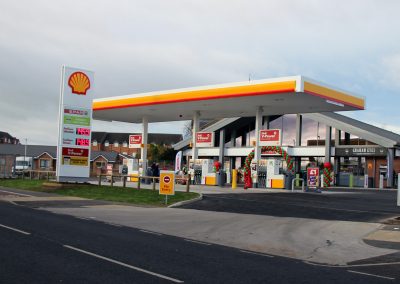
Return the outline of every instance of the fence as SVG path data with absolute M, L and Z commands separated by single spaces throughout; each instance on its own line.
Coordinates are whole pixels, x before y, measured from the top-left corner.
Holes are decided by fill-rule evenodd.
M 19 178 L 24 179 L 31 179 L 29 180 L 36 179 L 47 179 L 45 180 L 55 179 L 56 177 L 56 173 L 55 171 L 51 171 L 33 170 L 25 170 L 19 177 Z
M 98 185 L 101 186 L 102 184 L 102 178 L 105 178 L 110 180 L 110 185 L 114 187 L 114 182 L 118 179 L 123 182 L 123 187 L 126 187 L 127 179 L 127 178 L 132 176 L 124 175 L 112 175 L 100 174 L 98 177 Z M 137 177 L 134 177 L 138 179 L 137 184 L 137 189 L 141 189 L 141 183 L 148 184 L 152 183 L 152 189 L 156 191 L 156 183 L 159 182 L 160 177 L 148 176 L 135 176 Z M 186 176 L 188 177 L 175 177 L 175 182 L 180 181 L 185 181 L 186 185 L 186 192 L 190 192 L 190 175 Z M 147 182 L 151 180 L 153 182 Z
M 15 155 L 0 155 L 0 178 L 9 178 L 13 176 L 13 169 L 15 162 Z

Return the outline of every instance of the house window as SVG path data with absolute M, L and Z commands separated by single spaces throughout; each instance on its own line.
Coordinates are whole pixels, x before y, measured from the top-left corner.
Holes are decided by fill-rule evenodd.
M 49 168 L 50 161 L 45 159 L 40 159 L 40 168 Z
M 97 146 L 97 141 L 95 140 L 92 142 L 93 146 Z
M 128 144 L 125 140 L 123 143 L 123 147 L 128 147 Z
M 119 143 L 118 142 L 114 142 L 114 147 L 119 147 Z
M 109 141 L 105 141 L 104 144 L 105 147 L 108 147 L 109 145 Z
M 103 168 L 105 166 L 105 162 L 101 161 L 97 162 L 95 164 L 97 168 Z

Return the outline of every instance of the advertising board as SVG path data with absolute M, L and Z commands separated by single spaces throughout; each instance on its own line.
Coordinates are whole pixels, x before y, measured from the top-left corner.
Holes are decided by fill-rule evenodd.
M 314 188 L 318 187 L 319 183 L 319 168 L 313 168 L 309 167 L 308 169 L 307 167 L 307 186 L 310 187 Z
M 132 134 L 134 135 L 129 135 L 129 148 L 141 148 L 142 144 L 142 135 L 140 134 Z
M 88 180 L 90 171 L 90 157 L 91 135 L 93 88 L 94 76 L 94 72 L 63 66 L 62 68 L 61 87 L 59 107 L 58 128 L 57 161 L 56 174 L 58 182 L 66 182 L 70 181 L 75 182 L 84 182 Z
M 279 129 L 269 129 L 265 130 L 260 130 L 259 133 L 259 146 L 280 146 L 282 143 L 281 130 Z
M 199 147 L 214 147 L 214 133 L 212 132 L 197 132 L 196 135 L 196 146 Z

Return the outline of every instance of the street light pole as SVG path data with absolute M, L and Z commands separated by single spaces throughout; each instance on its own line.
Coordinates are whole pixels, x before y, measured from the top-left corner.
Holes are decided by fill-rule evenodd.
M 23 170 L 25 170 L 26 164 L 27 147 L 27 138 L 25 138 L 24 153 L 24 161 Z

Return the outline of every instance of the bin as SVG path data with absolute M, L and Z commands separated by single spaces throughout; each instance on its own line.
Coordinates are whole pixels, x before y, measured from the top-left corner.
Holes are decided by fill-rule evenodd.
M 226 181 L 226 173 L 222 172 L 224 173 L 219 172 L 216 174 L 217 178 L 217 184 L 218 186 L 222 186 L 225 185 Z
M 285 189 L 291 190 L 292 186 L 292 181 L 294 177 L 293 174 L 289 173 L 288 173 L 286 174 L 285 175 Z
M 368 188 L 374 188 L 375 186 L 374 182 L 374 178 L 372 177 L 368 177 Z

